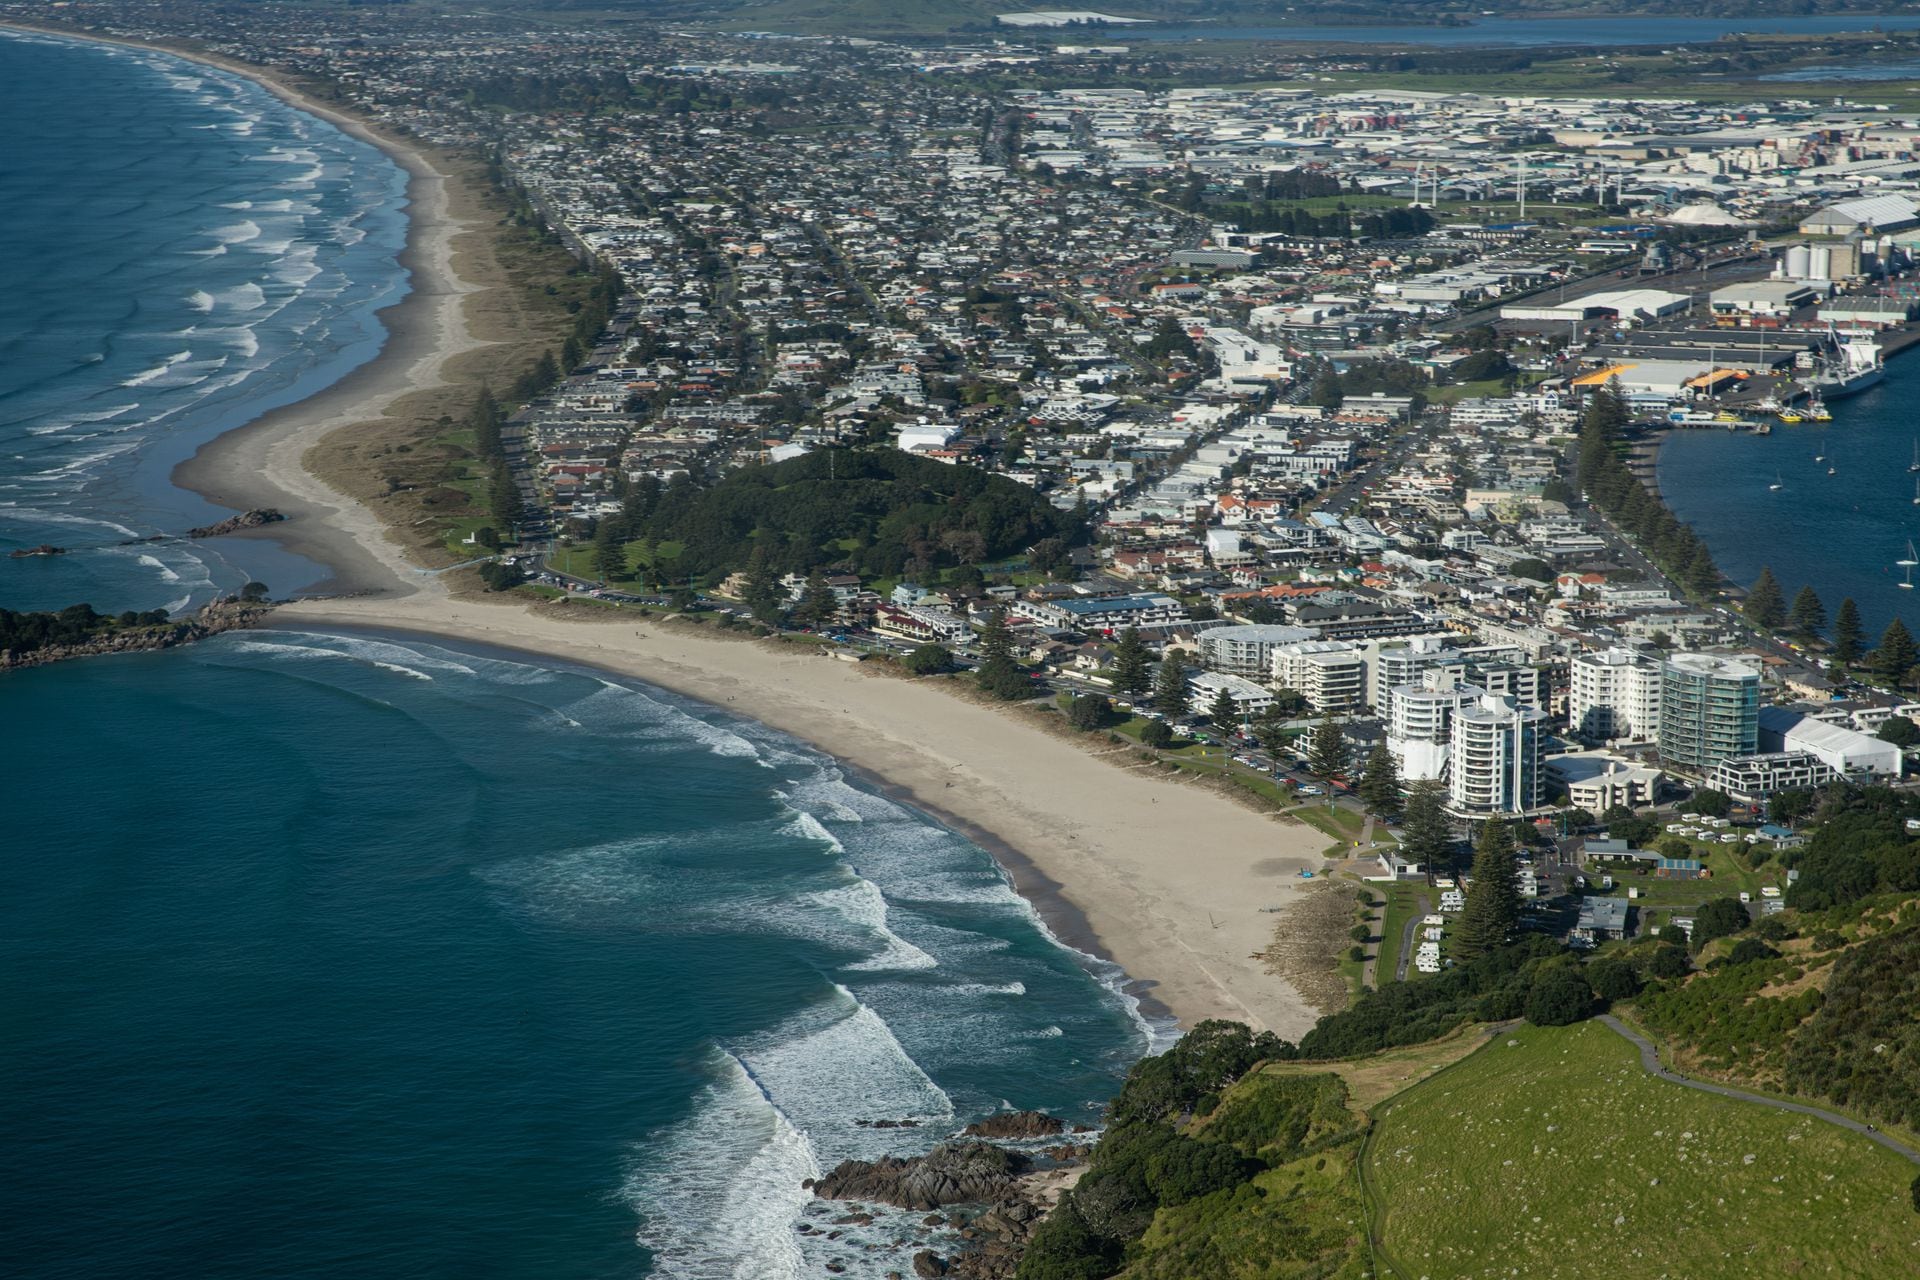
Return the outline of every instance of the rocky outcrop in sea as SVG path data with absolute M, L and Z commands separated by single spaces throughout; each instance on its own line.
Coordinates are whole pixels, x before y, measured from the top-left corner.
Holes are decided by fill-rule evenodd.
M 172 648 L 200 640 L 223 632 L 257 626 L 271 611 L 272 605 L 228 599 L 210 603 L 194 616 L 164 623 L 116 628 L 75 643 L 47 645 L 29 650 L 0 649 L 0 671 L 42 666 L 69 659 Z
M 844 1161 L 809 1187 L 821 1199 L 860 1201 L 928 1213 L 921 1226 L 941 1232 L 942 1249 L 923 1248 L 912 1254 L 910 1274 L 923 1280 L 1011 1280 L 1031 1234 L 1048 1211 L 1029 1184 L 1052 1175 L 1034 1170 L 1060 1169 L 1078 1162 L 1090 1148 L 1067 1143 L 1043 1149 L 1037 1156 L 983 1139 L 1031 1143 L 1066 1132 L 1066 1124 L 1039 1111 L 1002 1113 L 968 1125 L 957 1140 L 939 1143 L 924 1155 Z M 835 1223 L 870 1221 L 872 1217 L 857 1205 Z

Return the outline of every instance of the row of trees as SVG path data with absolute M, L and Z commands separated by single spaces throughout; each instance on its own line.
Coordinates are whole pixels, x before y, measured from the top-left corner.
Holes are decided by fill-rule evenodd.
M 1870 653 L 1866 648 L 1864 627 L 1856 601 L 1845 597 L 1834 617 L 1831 640 L 1834 660 L 1844 666 L 1853 666 L 1863 661 L 1869 671 L 1892 682 L 1911 682 L 1920 659 L 1920 647 L 1905 624 L 1898 617 L 1891 621 Z M 1803 586 L 1788 606 L 1783 589 L 1769 566 L 1763 566 L 1745 599 L 1743 610 L 1749 622 L 1771 631 L 1785 631 L 1810 639 L 1818 637 L 1827 627 L 1826 609 L 1813 585 Z
M 1620 434 L 1631 418 L 1618 385 L 1608 384 L 1592 396 L 1584 416 L 1579 440 L 1578 469 L 1580 484 L 1591 502 L 1634 538 L 1652 561 L 1691 594 L 1706 595 L 1717 589 L 1723 579 L 1704 542 L 1631 472 L 1619 450 Z

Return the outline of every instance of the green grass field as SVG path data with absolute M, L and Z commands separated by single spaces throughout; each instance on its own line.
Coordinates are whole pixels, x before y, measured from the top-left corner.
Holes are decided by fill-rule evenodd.
M 1865 1277 L 1910 1274 L 1920 1251 L 1920 1222 L 1908 1194 L 1915 1166 L 1865 1138 L 1812 1118 L 1690 1090 L 1646 1076 L 1633 1046 L 1597 1021 L 1564 1028 L 1516 1027 L 1449 1070 L 1399 1095 L 1379 1122 L 1365 1155 L 1367 1176 L 1384 1208 L 1377 1233 L 1398 1274 L 1408 1277 L 1526 1277 L 1530 1280 L 1620 1279 L 1722 1280 L 1791 1276 Z
M 1424 883 L 1419 886 L 1409 883 L 1395 883 L 1384 887 L 1386 902 L 1385 918 L 1378 950 L 1377 981 L 1381 984 L 1394 981 L 1404 939 L 1406 923 L 1410 916 L 1427 914 L 1419 909 L 1419 895 L 1424 889 Z M 1408 976 L 1414 978 L 1418 974 L 1410 968 Z M 1437 899 L 1429 892 L 1429 903 Z

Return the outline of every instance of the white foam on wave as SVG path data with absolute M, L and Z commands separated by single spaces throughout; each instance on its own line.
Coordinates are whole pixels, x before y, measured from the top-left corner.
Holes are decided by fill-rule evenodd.
M 246 325 L 202 328 L 198 335 L 228 343 L 243 360 L 250 360 L 258 354 L 260 346 L 256 330 Z
M 222 203 L 217 207 L 235 211 L 246 211 L 254 208 L 254 202 L 246 200 Z
M 347 661 L 420 680 L 430 681 L 433 677 L 425 672 L 404 664 L 379 660 L 364 655 L 347 652 L 327 647 L 252 640 L 243 640 L 231 644 L 232 652 L 281 657 L 294 660 L 330 659 Z
M 209 248 L 197 250 L 190 250 L 184 251 L 190 255 L 210 257 L 215 256 L 224 256 L 228 251 L 226 244 L 216 244 Z
M 733 1049 L 753 1080 L 812 1146 L 823 1168 L 849 1158 L 872 1158 L 898 1149 L 924 1146 L 924 1138 L 909 1129 L 875 1129 L 859 1125 L 858 1120 L 912 1120 L 923 1128 L 939 1129 L 950 1125 L 955 1114 L 951 1099 L 907 1054 L 887 1023 L 844 987 L 834 986 L 834 998 Z
M 850 884 L 809 894 L 804 901 L 827 908 L 880 940 L 881 950 L 868 958 L 842 966 L 849 971 L 876 972 L 899 970 L 925 970 L 938 967 L 935 958 L 903 939 L 890 928 L 888 905 L 878 886 L 863 877 Z
M 798 1280 L 806 1261 L 793 1227 L 813 1199 L 802 1183 L 823 1173 L 807 1140 L 757 1086 L 737 1057 L 716 1050 L 708 1069 L 713 1077 L 697 1098 L 692 1118 L 675 1126 L 659 1145 L 638 1152 L 619 1194 L 639 1215 L 638 1242 L 654 1254 L 654 1273 L 666 1280 Z
M 844 846 L 817 818 L 806 812 L 796 811 L 793 818 L 781 828 L 781 833 L 797 839 L 808 840 L 826 844 L 837 854 L 844 852 Z
M 286 164 L 298 164 L 313 165 L 319 163 L 319 157 L 316 151 L 309 148 L 276 146 L 266 151 L 247 157 L 250 162 Z
M 131 441 L 82 455 L 59 466 L 24 475 L 19 479 L 30 482 L 66 482 L 78 477 L 95 465 L 139 447 L 139 441 Z
M 225 245 L 243 244 L 258 239 L 262 234 L 262 230 L 258 223 L 250 219 L 243 219 L 239 222 L 218 228 L 208 233 L 217 243 Z
M 374 663 L 404 664 L 410 667 L 472 676 L 476 674 L 475 668 L 444 650 L 431 646 L 416 646 L 358 637 L 349 637 L 292 631 L 277 633 L 303 641 L 318 641 L 329 652 L 360 661 Z M 303 647 L 289 644 L 288 648 Z
M 185 299 L 189 306 L 195 310 L 203 313 L 212 311 L 215 301 L 214 296 L 203 290 L 196 290 Z
M 144 386 L 164 376 L 176 366 L 192 359 L 192 351 L 183 350 L 165 358 L 162 362 L 120 382 L 123 387 Z
M 44 522 L 106 528 L 129 538 L 142 536 L 138 531 L 123 524 L 93 516 L 78 515 L 74 513 L 37 507 L 22 507 L 6 504 L 16 515 Z
M 199 386 L 220 372 L 226 365 L 229 357 L 225 354 L 209 358 L 175 363 L 147 380 L 144 385 L 154 389 L 175 389 Z
M 860 824 L 835 831 L 846 847 L 846 858 L 857 874 L 876 884 L 885 900 L 898 904 L 963 905 L 1016 914 L 1055 946 L 1073 955 L 1083 969 L 1108 993 L 1136 1029 L 1147 1053 L 1160 1053 L 1179 1037 L 1178 1025 L 1170 1018 L 1146 1018 L 1127 974 L 1116 964 L 1062 942 L 1028 899 L 1017 893 L 1002 866 L 975 850 L 964 838 L 934 825 L 896 803 L 849 785 L 836 767 L 826 763 L 809 776 L 788 785 L 782 796 L 790 806 L 837 823 L 852 814 Z
M 137 561 L 143 566 L 159 570 L 162 581 L 171 583 L 181 581 L 180 575 L 168 567 L 165 563 L 151 555 L 140 554 Z
M 758 749 L 743 736 L 708 722 L 631 687 L 601 678 L 599 690 L 563 707 L 564 713 L 594 729 L 622 736 L 689 738 L 721 757 L 758 759 Z
M 228 309 L 242 311 L 254 311 L 266 304 L 266 296 L 260 285 L 255 282 L 250 281 L 221 291 L 216 297 L 217 304 Z
M 324 272 L 316 262 L 318 246 L 303 244 L 286 251 L 272 269 L 273 279 L 301 289 Z
M 55 421 L 26 428 L 29 435 L 50 435 L 67 431 L 77 426 L 104 423 L 140 407 L 136 404 L 128 404 L 97 411 L 67 414 Z

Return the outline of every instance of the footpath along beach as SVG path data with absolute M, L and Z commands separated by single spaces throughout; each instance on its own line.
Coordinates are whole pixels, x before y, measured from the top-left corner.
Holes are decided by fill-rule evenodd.
M 590 621 L 543 606 L 457 595 L 435 574 L 411 564 L 375 514 L 310 469 L 311 451 L 330 433 L 376 424 L 403 396 L 446 384 L 448 361 L 487 346 L 472 324 L 471 305 L 483 289 L 463 269 L 459 237 L 485 227 L 485 215 L 449 191 L 454 178 L 409 143 L 313 101 L 288 84 L 226 59 L 200 59 L 261 81 L 294 106 L 326 117 L 387 151 L 410 174 L 409 295 L 380 315 L 391 334 L 380 356 L 324 392 L 211 442 L 178 469 L 175 481 L 229 507 L 275 506 L 291 516 L 271 534 L 331 569 L 334 598 L 296 603 L 280 610 L 275 624 L 311 630 L 348 626 L 478 642 L 600 667 L 689 695 L 810 741 L 986 843 L 1065 940 L 1112 959 L 1134 979 L 1137 995 L 1188 1025 L 1209 1017 L 1236 1018 L 1297 1038 L 1318 1013 L 1255 955 L 1269 946 L 1278 908 L 1300 893 L 1299 870 L 1320 865 L 1324 837 L 1308 826 L 1263 816 L 1202 789 L 1125 768 L 1002 711 L 952 696 L 935 685 L 877 677 L 812 652 L 694 633 L 690 627 L 616 615 Z

